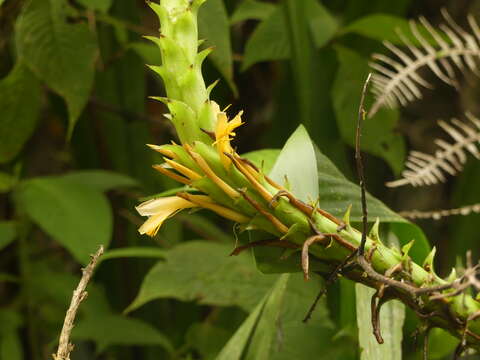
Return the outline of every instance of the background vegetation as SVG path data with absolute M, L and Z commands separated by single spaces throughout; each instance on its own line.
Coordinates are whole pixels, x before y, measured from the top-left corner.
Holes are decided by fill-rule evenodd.
M 236 242 L 248 242 L 248 234 L 235 234 L 229 223 L 202 212 L 180 214 L 167 223 L 153 241 L 136 233 L 142 220 L 133 210 L 141 197 L 170 190 L 176 185 L 152 170 L 150 165 L 160 160 L 145 147 L 145 143 L 167 143 L 176 135 L 163 115 L 167 110 L 162 104 L 148 100 L 147 95 L 163 95 L 162 82 L 143 65 L 161 63 L 157 48 L 143 40 L 141 35 L 158 34 L 157 18 L 141 0 L 0 0 L 0 224 L 0 359 L 47 359 L 55 348 L 62 321 L 81 268 L 100 243 L 108 247 L 92 283 L 74 332 L 75 359 L 236 359 L 233 348 L 246 349 L 243 356 L 249 359 L 357 359 L 359 354 L 354 285 L 343 280 L 336 283 L 308 326 L 300 323 L 319 288 L 320 278 L 304 283 L 298 273 L 283 281 L 276 274 L 264 275 L 257 270 L 250 254 L 228 257 Z M 442 5 L 463 25 L 468 13 L 477 14 L 479 1 L 341 0 L 335 2 L 311 0 L 254 1 L 210 0 L 200 10 L 200 36 L 216 48 L 203 69 L 207 83 L 220 79 L 213 96 L 220 105 L 232 104 L 231 113 L 244 108 L 246 125 L 239 129 L 236 144 L 240 153 L 267 148 L 280 148 L 299 124 L 304 124 L 313 140 L 347 177 L 354 180 L 352 143 L 359 95 L 372 52 L 384 52 L 382 40 L 400 43 L 395 28 L 407 29 L 407 20 L 424 14 L 435 25 L 439 20 Z M 388 190 L 383 184 L 400 174 L 408 148 L 432 153 L 439 133 L 435 119 L 459 116 L 467 110 L 479 115 L 477 100 L 479 82 L 475 76 L 461 77 L 461 92 L 443 85 L 432 77 L 436 89 L 403 110 L 382 110 L 365 125 L 363 142 L 366 152 L 368 190 L 395 210 L 447 208 L 479 202 L 480 162 L 469 161 L 462 175 L 430 188 Z M 437 269 L 442 276 L 469 248 L 477 255 L 480 249 L 476 227 L 480 214 L 421 223 L 431 243 L 438 248 Z M 456 342 L 443 332 L 435 332 L 431 338 L 431 358 L 441 359 L 452 352 Z M 412 334 L 419 323 L 408 311 L 404 329 L 404 358 L 419 358 Z M 268 311 L 258 321 L 259 304 L 266 302 L 264 296 L 278 287 L 285 287 L 284 296 L 268 298 Z M 253 337 L 247 342 L 253 326 L 247 319 L 258 319 Z

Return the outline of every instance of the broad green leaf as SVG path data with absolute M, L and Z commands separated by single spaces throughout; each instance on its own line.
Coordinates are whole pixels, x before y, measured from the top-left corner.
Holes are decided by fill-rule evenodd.
M 321 3 L 315 1 L 315 5 L 310 5 L 310 11 L 314 10 L 309 23 L 310 30 L 313 42 L 318 49 L 326 45 L 334 36 L 338 29 L 338 24 L 337 20 L 333 17 Z
M 112 4 L 113 0 L 76 0 L 85 7 L 93 10 L 97 10 L 102 12 L 105 13 L 109 10 Z
M 317 200 L 319 195 L 318 184 L 318 176 L 314 146 L 305 128 L 301 125 L 297 129 L 290 137 L 287 141 L 275 163 L 274 167 L 269 174 L 271 178 L 280 184 L 284 184 L 300 199 L 306 202 L 313 202 Z
M 137 181 L 126 175 L 109 171 L 97 169 L 98 170 L 86 170 L 71 172 L 62 176 L 63 179 L 80 184 L 101 192 L 107 191 L 118 188 L 133 187 L 138 187 L 139 185 Z
M 16 235 L 16 225 L 14 222 L 10 221 L 1 221 L 0 224 L 0 250 L 1 250 L 7 246 L 15 239 Z
M 263 2 L 254 0 L 243 0 L 237 7 L 231 17 L 230 22 L 231 24 L 235 24 L 249 19 L 262 20 L 266 19 L 275 9 L 276 6 L 270 3 Z
M 399 300 L 392 300 L 386 303 L 381 307 L 380 314 L 381 333 L 384 340 L 384 344 L 378 344 L 373 334 L 370 305 L 372 295 L 377 291 L 358 283 L 356 285 L 356 299 L 357 323 L 359 330 L 359 341 L 361 356 L 361 360 L 375 360 L 379 359 L 386 360 L 402 360 L 402 351 L 403 325 L 405 317 L 405 307 Z
M 261 315 L 268 297 L 267 294 L 256 306 L 242 325 L 241 325 L 216 358 L 216 360 L 241 360 L 245 349 L 251 337 L 255 327 Z
M 332 93 L 333 102 L 338 126 L 343 140 L 354 147 L 355 142 L 355 136 L 358 108 L 364 81 L 368 73 L 368 61 L 353 51 L 349 49 L 337 46 L 336 49 L 340 66 L 333 86 Z M 365 120 L 362 132 L 362 150 L 382 158 L 389 164 L 393 171 L 397 174 L 402 170 L 405 153 L 405 146 L 403 138 L 394 131 L 399 118 L 398 110 L 382 109 L 373 118 Z
M 254 336 L 253 336 L 249 345 L 248 351 L 245 357 L 246 360 L 263 359 L 267 359 L 269 358 L 277 336 L 277 332 L 280 324 L 279 320 L 281 312 L 281 308 L 290 275 L 288 274 L 284 274 L 279 277 L 266 301 L 260 318 L 255 328 Z
M 165 298 L 174 298 L 184 301 L 196 301 L 201 304 L 228 306 L 236 305 L 248 311 L 253 308 L 267 291 L 276 277 L 263 275 L 256 269 L 251 255 L 247 252 L 241 254 L 237 256 L 229 256 L 233 248 L 233 244 L 229 245 L 204 241 L 192 241 L 180 244 L 165 253 L 166 260 L 156 264 L 147 274 L 135 299 L 126 311 L 131 311 L 154 299 Z
M 204 216 L 191 213 L 180 213 L 176 215 L 177 219 L 188 227 L 193 229 L 205 239 L 216 241 L 222 241 L 228 243 L 232 243 L 233 239 L 232 235 L 228 234 L 221 229 L 218 225 Z
M 0 127 L 4 130 L 0 132 L 0 163 L 8 162 L 16 156 L 34 131 L 38 118 L 40 107 L 40 98 L 41 92 L 38 80 L 34 76 L 23 63 L 19 61 L 8 75 L 0 81 Z
M 84 264 L 89 261 L 89 255 L 94 253 L 101 244 L 107 247 L 111 240 L 112 228 L 112 215 L 110 207 L 106 198 L 101 192 L 86 185 L 83 185 L 65 178 L 52 176 L 35 178 L 21 183 L 16 190 L 16 198 L 17 202 L 30 218 L 35 222 L 47 233 L 53 238 L 68 249 L 77 260 Z
M 125 248 L 121 248 L 109 250 L 104 253 L 100 259 L 100 261 L 103 261 L 111 259 L 124 258 L 161 258 L 161 259 L 165 258 L 166 250 L 154 247 L 127 247 Z
M 52 89 L 66 100 L 69 113 L 69 134 L 71 135 L 75 124 L 80 114 L 87 102 L 94 78 L 94 68 L 93 64 L 97 47 L 94 36 L 90 32 L 87 25 L 82 23 L 68 24 L 66 13 L 67 2 L 55 0 L 28 1 L 16 23 L 16 45 L 19 57 L 30 69 Z
M 229 340 L 231 333 L 227 330 L 212 323 L 208 319 L 202 323 L 194 323 L 188 330 L 186 336 L 186 341 L 190 347 L 194 348 L 198 353 L 199 351 L 201 357 L 207 359 L 214 359 L 216 354 L 220 352 L 224 345 Z
M 207 46 L 212 46 L 216 49 L 210 54 L 209 58 L 225 79 L 236 95 L 238 91 L 233 80 L 233 69 L 229 22 L 228 17 L 223 0 L 209 0 L 204 3 L 199 12 L 198 18 L 199 36 L 204 39 Z
M 329 347 L 338 346 L 332 342 L 333 326 L 329 318 L 325 300 L 320 301 L 316 310 L 307 324 L 301 322 L 319 289 L 318 281 L 303 282 L 300 274 L 285 274 L 280 277 L 266 296 L 226 345 L 216 360 L 259 359 L 286 360 L 293 359 L 308 359 L 313 354 L 323 354 L 327 357 Z
M 353 22 L 342 28 L 340 34 L 342 35 L 350 33 L 355 33 L 381 41 L 389 41 L 395 43 L 401 42 L 398 35 L 397 31 L 401 31 L 405 35 L 410 34 L 410 27 L 407 19 L 387 14 L 373 14 L 361 18 Z
M 274 331 L 274 341 L 270 354 L 270 359 L 275 360 L 306 359 L 310 359 L 312 354 L 324 354 L 325 359 L 335 359 L 328 354 L 340 345 L 333 340 L 334 328 L 333 324 L 330 320 L 325 298 L 320 301 L 310 320 L 306 323 L 301 322 L 323 284 L 317 281 L 315 276 L 308 282 L 303 281 L 302 274 L 291 274 L 278 311 L 278 321 L 273 329 Z
M 412 35 L 410 26 L 407 19 L 387 14 L 373 14 L 361 18 L 347 25 L 346 27 L 342 28 L 339 35 L 343 35 L 351 33 L 355 33 L 370 38 L 380 41 L 388 41 L 394 44 L 404 45 L 404 43 L 399 36 L 399 32 L 413 44 L 418 46 L 421 45 L 415 36 Z M 425 40 L 433 44 L 435 44 L 434 40 L 428 30 L 420 24 L 417 25 L 418 30 Z M 447 43 L 451 41 L 445 36 L 442 36 Z
M 98 347 L 97 351 L 101 352 L 111 345 L 134 345 L 151 346 L 156 345 L 161 346 L 170 353 L 173 353 L 173 345 L 167 337 L 151 325 L 141 320 L 120 315 L 111 314 L 105 315 L 92 316 L 81 320 L 75 325 L 72 334 L 73 339 L 94 341 Z
M 255 63 L 264 61 L 281 60 L 286 59 L 290 57 L 291 49 L 288 37 L 282 6 L 277 6 L 271 14 L 257 26 L 252 34 L 249 38 L 246 44 L 244 54 L 244 59 L 242 65 L 242 70 L 246 70 Z
M 289 58 L 293 52 L 298 53 L 296 66 L 303 62 L 301 56 L 301 52 L 305 50 L 308 42 L 312 39 L 314 45 L 318 47 L 324 46 L 333 36 L 337 29 L 337 24 L 335 20 L 319 2 L 314 0 L 305 0 L 303 4 L 305 8 L 303 13 L 299 13 L 286 8 L 283 2 L 270 12 L 257 27 L 247 42 L 244 53 L 244 59 L 241 70 L 245 70 L 255 63 L 263 61 L 283 60 Z M 286 21 L 285 10 L 287 15 L 292 15 L 288 22 Z M 294 6 L 297 2 L 292 3 Z

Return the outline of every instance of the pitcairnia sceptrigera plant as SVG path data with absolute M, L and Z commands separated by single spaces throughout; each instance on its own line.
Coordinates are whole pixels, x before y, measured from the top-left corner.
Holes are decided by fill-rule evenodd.
M 148 145 L 164 156 L 165 163 L 153 167 L 163 174 L 185 185 L 187 190 L 170 197 L 156 198 L 140 204 L 136 210 L 148 220 L 139 229 L 140 233 L 154 236 L 164 221 L 179 211 L 190 208 L 205 208 L 237 223 L 243 230 L 256 229 L 270 233 L 275 240 L 253 243 L 249 246 L 279 246 L 301 250 L 301 265 L 307 279 L 309 268 L 309 255 L 326 264 L 322 275 L 333 278 L 338 274 L 376 289 L 372 305 L 372 321 L 377 341 L 382 342 L 377 316 L 381 305 L 390 299 L 399 299 L 414 310 L 425 322 L 427 327 L 441 327 L 461 339 L 460 352 L 466 347 L 480 349 L 480 301 L 469 293 L 469 288 L 480 286 L 476 276 L 478 268 L 467 259 L 467 269 L 458 277 L 454 270 L 446 281 L 436 275 L 433 269 L 434 251 L 430 254 L 422 265 L 415 263 L 408 254 L 413 242 L 408 243 L 400 250 L 383 244 L 380 238 L 378 220 L 365 239 L 365 251 L 357 251 L 362 241 L 362 233 L 350 224 L 348 208 L 342 220 L 321 209 L 321 205 L 308 204 L 298 199 L 288 188 L 273 181 L 259 168 L 236 153 L 230 144 L 236 128 L 242 124 L 240 112 L 231 120 L 209 96 L 213 85 L 205 87 L 200 65 L 212 49 L 198 50 L 200 43 L 197 34 L 197 12 L 204 0 L 161 0 L 161 4 L 149 3 L 160 19 L 161 29 L 159 37 L 148 37 L 160 48 L 163 64 L 150 67 L 163 78 L 167 94 L 166 98 L 154 98 L 165 103 L 170 112 L 168 116 L 176 128 L 181 144 Z

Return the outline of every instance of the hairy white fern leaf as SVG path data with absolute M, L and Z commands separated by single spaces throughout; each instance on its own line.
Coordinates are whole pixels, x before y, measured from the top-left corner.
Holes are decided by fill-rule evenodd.
M 440 31 L 436 30 L 424 17 L 419 17 L 419 22 L 430 36 L 433 41 L 428 41 L 419 29 L 417 23 L 410 21 L 410 30 L 413 36 L 418 41 L 419 46 L 413 45 L 403 33 L 396 31 L 408 50 L 403 50 L 389 42 L 385 40 L 384 45 L 391 51 L 394 56 L 390 57 L 380 54 L 374 54 L 370 66 L 375 72 L 372 77 L 372 91 L 376 98 L 369 112 L 371 118 L 379 109 L 385 106 L 392 108 L 406 105 L 410 102 L 422 98 L 421 88 L 433 88 L 433 86 L 418 74 L 418 70 L 423 67 L 427 67 L 440 79 L 451 86 L 458 87 L 455 68 L 462 72 L 468 69 L 477 74 L 479 73 L 477 64 L 480 59 L 480 28 L 473 16 L 469 15 L 468 20 L 471 33 L 464 30 L 455 22 L 446 10 L 442 8 L 442 14 L 446 22 L 439 26 Z
M 440 120 L 437 124 L 452 138 L 453 142 L 448 142 L 441 139 L 434 140 L 439 149 L 432 155 L 416 151 L 411 152 L 405 164 L 406 168 L 402 173 L 401 179 L 385 183 L 390 187 L 397 187 L 409 184 L 415 186 L 430 185 L 446 181 L 446 175 L 455 175 L 462 170 L 467 158 L 468 153 L 472 154 L 475 158 L 480 159 L 479 142 L 480 144 L 480 120 L 469 113 L 465 113 L 469 122 L 463 122 L 457 119 L 452 119 L 450 123 Z
M 475 204 L 452 209 L 448 209 L 428 211 L 424 211 L 414 210 L 399 212 L 400 215 L 408 219 L 428 219 L 439 220 L 444 217 L 459 215 L 465 216 L 474 213 L 480 213 L 480 203 Z

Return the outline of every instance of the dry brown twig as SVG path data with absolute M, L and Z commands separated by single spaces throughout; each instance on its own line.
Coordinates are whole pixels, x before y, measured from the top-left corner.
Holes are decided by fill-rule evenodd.
M 72 331 L 77 312 L 81 303 L 87 296 L 86 288 L 93 274 L 95 268 L 104 250 L 103 246 L 100 246 L 97 252 L 91 256 L 91 260 L 87 267 L 82 269 L 82 276 L 76 289 L 74 290 L 70 305 L 66 313 L 61 333 L 59 339 L 59 345 L 56 354 L 52 354 L 54 360 L 70 360 L 70 354 L 74 347 L 74 346 L 70 341 L 71 330 Z

